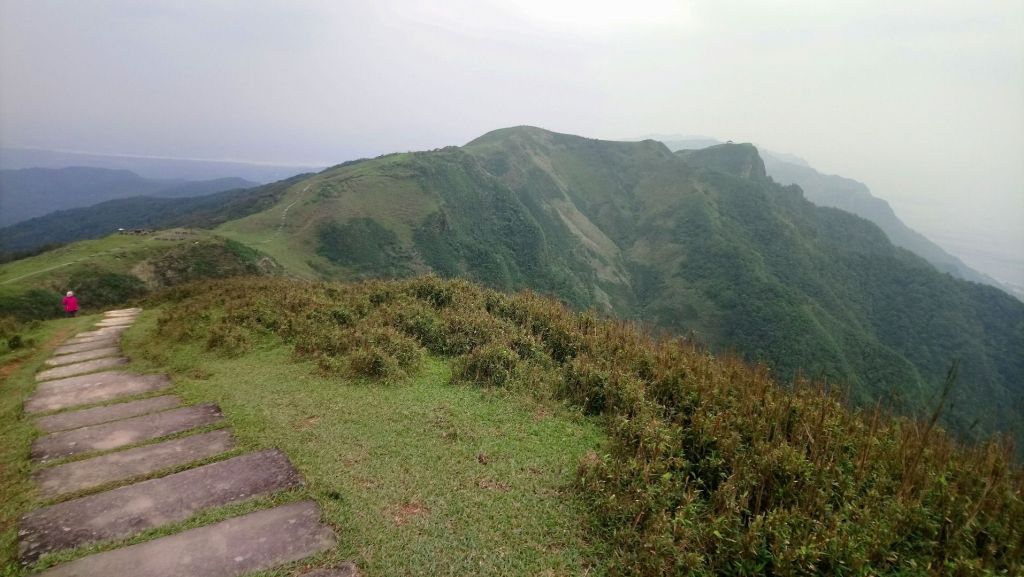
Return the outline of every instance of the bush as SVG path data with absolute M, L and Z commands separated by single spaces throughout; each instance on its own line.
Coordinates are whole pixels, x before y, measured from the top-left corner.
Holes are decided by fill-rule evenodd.
M 516 353 L 504 345 L 494 343 L 476 349 L 468 355 L 458 359 L 453 375 L 456 380 L 462 380 L 495 387 L 504 387 L 512 381 L 520 360 Z
M 208 350 L 214 350 L 228 357 L 236 357 L 249 351 L 252 347 L 252 339 L 249 333 L 242 328 L 236 325 L 222 322 L 212 328 L 209 332 L 206 342 L 206 346 Z

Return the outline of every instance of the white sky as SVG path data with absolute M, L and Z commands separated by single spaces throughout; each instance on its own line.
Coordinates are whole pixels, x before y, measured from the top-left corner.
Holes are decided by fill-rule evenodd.
M 304 164 L 331 164 L 359 156 L 460 144 L 497 127 L 526 124 L 593 137 L 628 138 L 653 133 L 701 134 L 757 144 L 805 157 L 815 168 L 864 181 L 911 225 L 962 256 L 978 251 L 1001 262 L 1005 278 L 1024 270 L 1024 1 L 758 1 L 447 0 L 443 2 L 314 0 L 0 0 L 0 141 L 2 145 L 147 155 L 237 159 Z M 974 255 L 968 262 L 991 273 Z

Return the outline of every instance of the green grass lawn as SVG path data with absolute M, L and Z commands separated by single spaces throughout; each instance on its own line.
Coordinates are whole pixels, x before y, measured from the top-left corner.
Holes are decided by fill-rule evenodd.
M 318 500 L 339 538 L 339 548 L 330 558 L 355 560 L 365 575 L 569 575 L 594 574 L 586 560 L 593 554 L 586 539 L 583 506 L 570 487 L 580 458 L 587 452 L 600 450 L 605 440 L 597 424 L 567 412 L 530 403 L 518 397 L 449 384 L 448 363 L 432 359 L 421 376 L 390 385 L 319 377 L 311 363 L 294 361 L 286 348 L 268 342 L 253 352 L 230 360 L 191 346 L 165 348 L 149 339 L 156 312 L 147 311 L 126 337 L 126 349 L 141 370 L 169 369 L 176 380 L 176 391 L 190 403 L 215 402 L 221 406 L 238 441 L 246 449 L 281 448 L 306 478 L 308 495 Z

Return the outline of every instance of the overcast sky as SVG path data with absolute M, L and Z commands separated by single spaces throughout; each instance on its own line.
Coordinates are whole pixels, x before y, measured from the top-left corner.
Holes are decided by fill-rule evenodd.
M 961 255 L 980 250 L 983 258 L 1010 261 L 1024 274 L 1024 1 L 755 1 L 449 0 L 434 2 L 314 0 L 0 0 L 0 141 L 2 145 L 114 153 L 331 165 L 354 157 L 459 144 L 498 127 L 526 124 L 598 138 L 629 138 L 653 133 L 699 135 L 750 142 L 804 157 L 817 169 L 863 180 L 909 224 Z

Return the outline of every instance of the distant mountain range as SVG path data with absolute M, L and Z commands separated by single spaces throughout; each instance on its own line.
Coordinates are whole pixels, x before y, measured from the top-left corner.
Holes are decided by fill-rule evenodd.
M 178 227 L 212 228 L 222 223 L 272 206 L 297 179 L 304 175 L 270 184 L 248 188 L 240 188 L 199 196 L 172 198 L 137 196 L 112 200 L 85 207 L 57 211 L 0 229 L 0 257 L 10 258 L 41 247 L 103 237 L 122 229 L 162 229 Z
M 179 179 L 146 179 L 130 171 L 85 167 L 70 167 L 57 169 L 37 168 L 0 170 L 0 226 L 7 226 L 56 211 L 88 206 L 114 199 L 141 196 L 172 198 L 200 196 L 231 189 L 253 187 L 256 183 L 235 177 L 201 181 L 191 181 Z
M 256 183 L 270 183 L 296 175 L 322 169 L 322 166 L 312 166 L 256 163 L 252 162 L 190 159 L 87 153 L 26 148 L 5 147 L 0 149 L 0 169 L 87 167 L 130 171 L 149 179 L 209 180 L 231 177 L 241 178 Z

